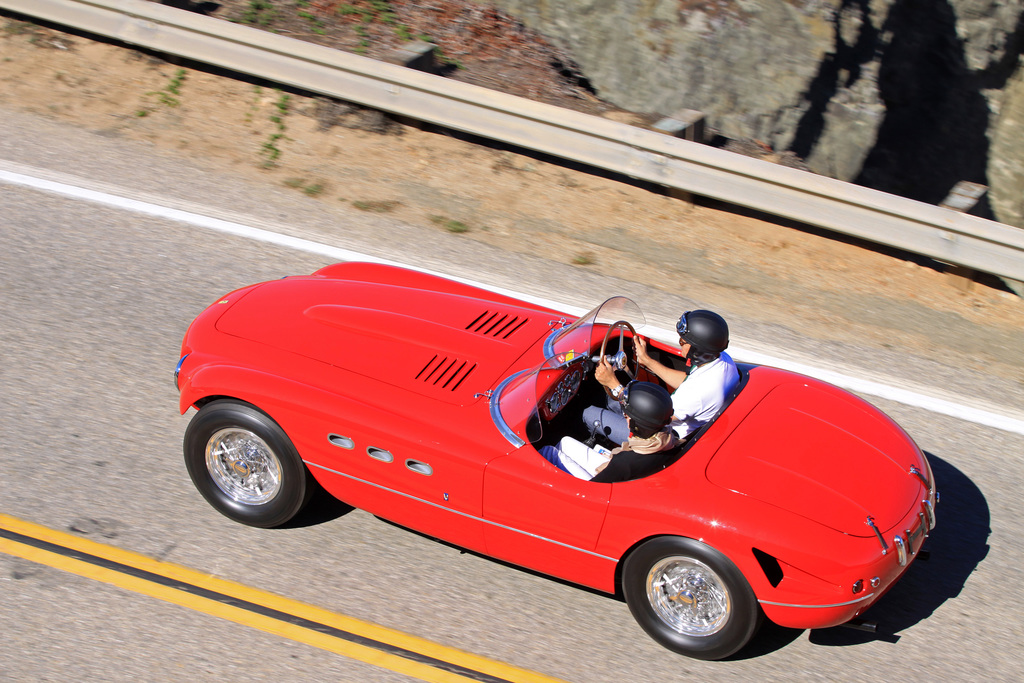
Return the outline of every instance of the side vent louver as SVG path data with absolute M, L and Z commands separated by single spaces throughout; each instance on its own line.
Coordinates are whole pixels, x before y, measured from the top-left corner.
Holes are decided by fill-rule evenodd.
M 421 380 L 438 388 L 454 392 L 475 368 L 476 364 L 452 358 L 435 355 L 423 368 L 415 378 Z
M 473 321 L 464 329 L 499 339 L 507 339 L 515 332 L 528 322 L 528 317 L 513 315 L 499 311 L 494 312 L 485 311 Z

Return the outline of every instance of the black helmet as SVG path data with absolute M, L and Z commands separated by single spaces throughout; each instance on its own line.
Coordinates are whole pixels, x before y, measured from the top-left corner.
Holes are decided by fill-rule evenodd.
M 668 391 L 659 385 L 651 382 L 635 381 L 628 385 L 624 400 L 623 413 L 630 418 L 632 433 L 642 438 L 647 438 L 658 432 L 668 424 L 673 415 L 673 406 L 671 397 Z
M 704 362 L 718 357 L 720 353 L 728 347 L 729 341 L 729 334 L 727 322 L 719 314 L 706 310 L 695 310 L 684 313 L 677 324 L 677 328 L 681 341 L 690 343 L 693 348 L 691 356 L 697 360 Z

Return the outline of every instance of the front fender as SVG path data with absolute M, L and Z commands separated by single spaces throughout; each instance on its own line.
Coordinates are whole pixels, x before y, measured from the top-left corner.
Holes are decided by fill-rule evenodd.
M 185 359 L 180 375 L 180 385 L 179 410 L 182 415 L 191 407 L 199 407 L 204 400 L 216 397 L 229 397 L 244 401 L 260 408 L 266 412 L 274 405 L 282 403 L 282 397 L 300 395 L 303 388 L 297 383 L 274 374 L 243 367 L 228 365 L 207 365 L 191 371 L 187 368 L 192 360 L 191 357 Z

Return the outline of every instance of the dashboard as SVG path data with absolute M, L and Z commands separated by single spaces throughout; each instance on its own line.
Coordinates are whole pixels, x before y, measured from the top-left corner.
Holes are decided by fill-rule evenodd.
M 540 402 L 541 409 L 544 419 L 549 420 L 555 417 L 571 400 L 577 393 L 586 374 L 584 363 L 576 363 L 568 368 Z

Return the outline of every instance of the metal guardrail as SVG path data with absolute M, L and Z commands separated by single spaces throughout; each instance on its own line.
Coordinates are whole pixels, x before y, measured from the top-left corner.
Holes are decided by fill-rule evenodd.
M 0 7 L 156 51 L 171 54 L 547 154 L 878 243 L 1001 277 L 1024 295 L 1024 230 L 992 221 L 751 158 L 652 131 L 467 84 L 252 28 L 141 0 L 0 0 Z

